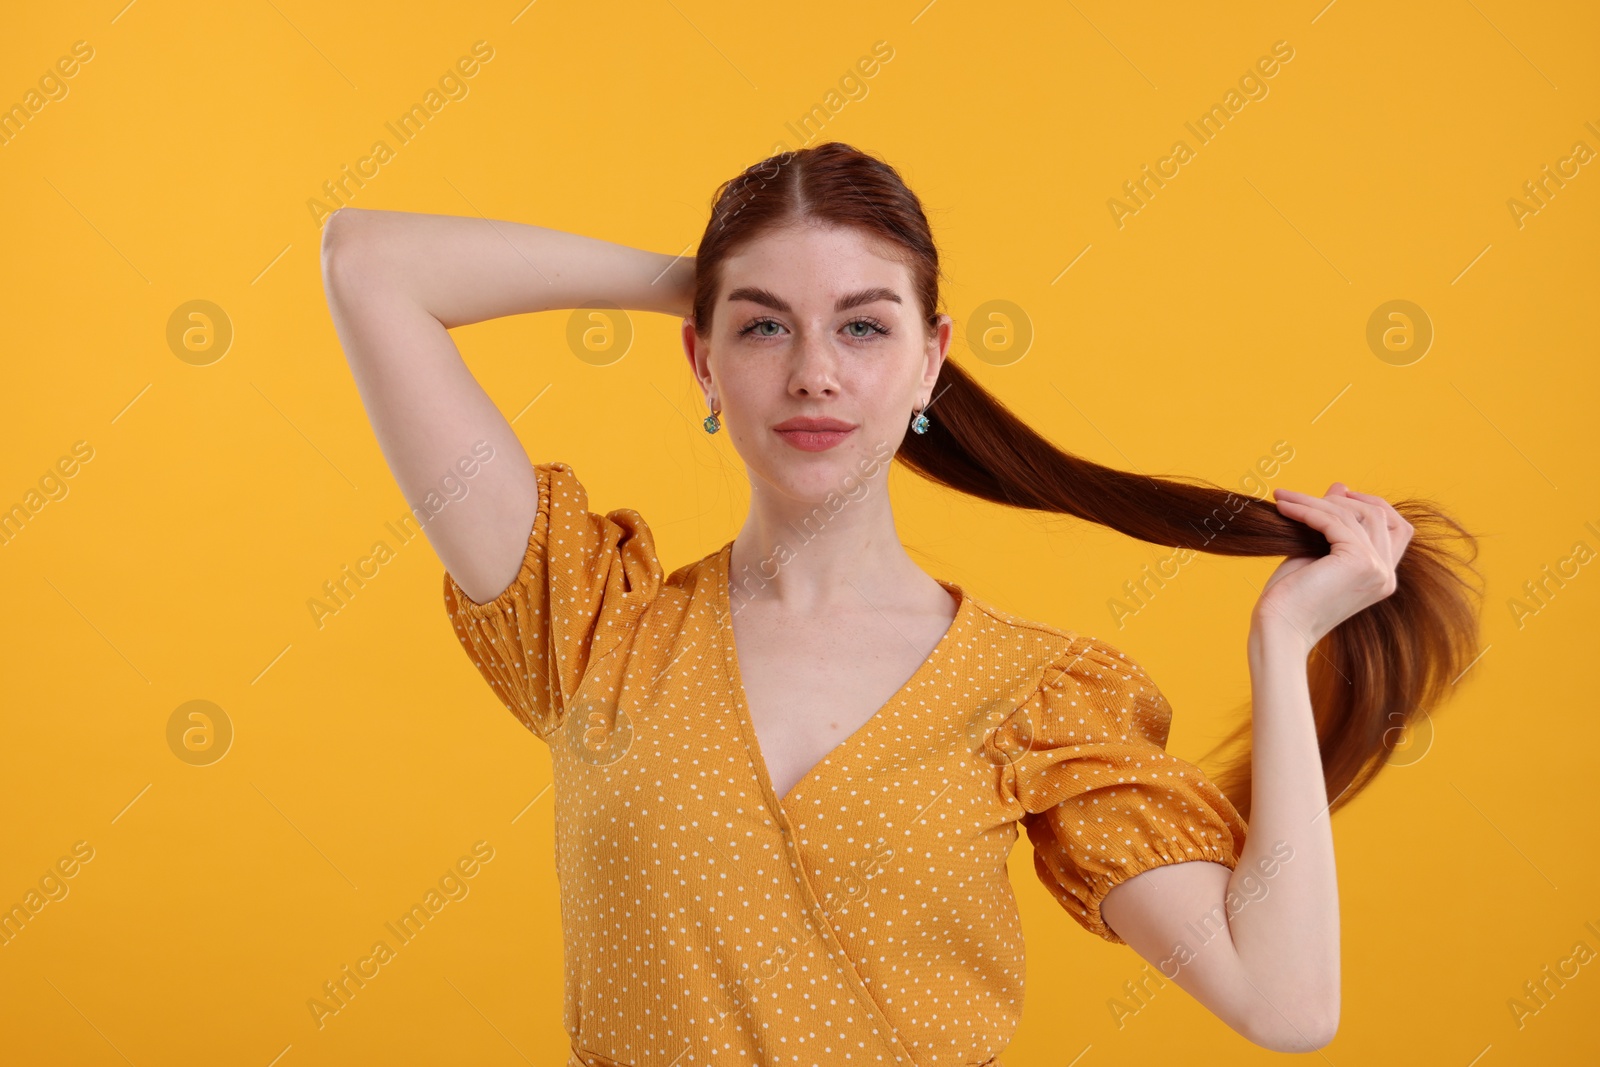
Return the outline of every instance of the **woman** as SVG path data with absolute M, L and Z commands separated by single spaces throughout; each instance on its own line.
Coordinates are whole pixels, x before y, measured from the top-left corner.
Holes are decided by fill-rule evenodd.
M 327 224 L 323 269 L 335 324 L 386 457 L 409 501 L 417 501 L 479 440 L 493 447 L 468 497 L 425 527 L 445 566 L 444 601 L 464 649 L 507 707 L 552 749 L 571 1065 L 741 1063 L 997 1064 L 1021 1017 L 1024 949 L 1005 861 L 1020 828 L 1029 833 L 1041 882 L 1088 931 L 1133 948 L 1246 1038 L 1272 1049 L 1306 1052 L 1332 1040 L 1339 1012 L 1339 926 L 1329 812 L 1367 785 L 1407 726 L 1436 703 L 1473 650 L 1475 617 L 1443 535 L 1471 536 L 1424 503 L 1393 504 L 1337 483 L 1322 497 L 1278 489 L 1276 506 L 1211 487 L 1127 474 L 1060 452 L 946 359 L 953 321 L 938 311 L 938 258 L 920 203 L 887 163 L 833 142 L 766 160 L 721 187 L 695 259 L 675 258 L 530 225 L 344 208 Z M 899 543 L 885 485 L 892 458 L 945 485 L 995 502 L 1080 516 L 1156 544 L 1238 555 L 1285 555 L 1254 608 L 1248 646 L 1254 701 L 1249 750 L 1215 781 L 1164 750 L 1172 710 L 1144 670 L 1104 640 L 1015 617 L 920 569 Z M 706 431 L 727 433 L 751 478 L 751 511 L 735 539 L 666 574 L 644 518 L 627 508 L 597 514 L 570 465 L 530 462 L 509 425 L 460 360 L 447 329 L 497 316 L 599 304 L 682 316 L 687 361 L 707 400 Z

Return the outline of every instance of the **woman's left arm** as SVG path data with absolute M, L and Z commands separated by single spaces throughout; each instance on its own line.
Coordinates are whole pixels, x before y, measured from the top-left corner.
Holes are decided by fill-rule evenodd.
M 1247 839 L 1235 869 L 1205 861 L 1173 863 L 1145 871 L 1112 888 L 1102 903 L 1102 915 L 1120 938 L 1230 1026 L 1259 1045 L 1283 1052 L 1309 1052 L 1329 1044 L 1337 1029 L 1340 1007 L 1340 963 L 1337 883 L 1327 794 L 1311 705 L 1306 660 L 1317 642 L 1338 623 L 1394 592 L 1394 569 L 1411 538 L 1412 528 L 1387 502 L 1336 483 L 1323 498 L 1278 489 L 1280 511 L 1324 533 L 1331 545 L 1329 556 L 1288 558 L 1275 570 L 1253 612 L 1248 647 L 1252 694 L 1252 802 Z

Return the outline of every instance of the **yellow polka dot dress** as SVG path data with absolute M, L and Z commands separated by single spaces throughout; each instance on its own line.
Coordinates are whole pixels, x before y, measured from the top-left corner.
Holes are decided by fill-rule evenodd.
M 1234 807 L 1195 766 L 1164 752 L 1172 708 L 1140 667 L 1100 640 L 1014 617 L 941 580 L 960 605 L 950 629 L 904 687 L 781 798 L 774 792 L 748 712 L 733 642 L 731 611 L 762 582 L 754 572 L 729 580 L 730 545 L 664 576 L 647 523 L 631 508 L 596 514 L 570 465 L 536 464 L 541 503 L 515 582 L 490 603 L 475 604 L 444 574 L 444 604 L 463 648 L 505 706 L 550 747 L 565 964 L 564 1025 L 572 1043 L 567 1067 L 731 1065 L 985 1065 L 997 1067 L 1023 1012 L 1024 944 L 1006 861 L 1022 826 L 1034 847 L 1036 875 L 1076 921 L 1105 940 L 1124 943 L 1101 919 L 1100 902 L 1112 886 L 1153 866 L 1195 859 L 1236 866 L 1247 828 Z

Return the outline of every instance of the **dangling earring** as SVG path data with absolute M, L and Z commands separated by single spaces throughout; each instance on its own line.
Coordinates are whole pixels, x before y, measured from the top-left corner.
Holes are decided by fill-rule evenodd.
M 931 422 L 920 409 L 915 415 L 911 422 L 910 427 L 912 431 L 918 434 L 925 434 Z
M 712 413 L 703 420 L 703 426 L 706 432 L 712 434 L 716 433 L 720 427 L 718 416 L 721 408 L 713 407 Z

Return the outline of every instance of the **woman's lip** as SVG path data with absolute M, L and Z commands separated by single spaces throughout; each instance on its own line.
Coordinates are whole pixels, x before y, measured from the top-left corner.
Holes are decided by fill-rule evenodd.
M 824 451 L 835 446 L 847 437 L 854 429 L 849 430 L 779 430 L 775 431 L 791 445 L 801 450 L 812 452 Z

